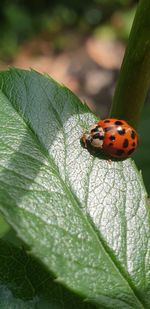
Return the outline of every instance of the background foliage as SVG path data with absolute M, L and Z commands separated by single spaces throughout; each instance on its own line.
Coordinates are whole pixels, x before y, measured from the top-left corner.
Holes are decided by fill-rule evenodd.
M 47 40 L 53 39 L 53 43 L 57 51 L 72 43 L 70 39 L 68 43 L 62 36 L 64 31 L 72 31 L 74 30 L 85 34 L 98 29 L 101 24 L 108 24 L 104 31 L 111 33 L 113 27 L 113 35 L 119 36 L 123 39 L 127 39 L 128 34 L 131 22 L 134 12 L 132 9 L 137 1 L 133 0 L 117 0 L 113 1 L 103 0 L 72 1 L 66 0 L 57 0 L 53 1 L 39 0 L 26 1 L 20 0 L 2 0 L 0 3 L 0 35 L 1 39 L 0 44 L 0 56 L 4 59 L 11 60 L 15 53 L 20 43 L 34 36 L 38 33 Z M 110 19 L 116 11 L 117 13 L 114 22 Z

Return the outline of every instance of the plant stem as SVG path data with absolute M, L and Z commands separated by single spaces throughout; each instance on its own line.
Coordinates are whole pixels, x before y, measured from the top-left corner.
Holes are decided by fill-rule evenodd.
M 127 48 L 125 54 L 120 73 L 119 78 L 115 92 L 111 111 L 110 116 L 111 118 L 114 117 L 127 120 L 129 123 L 135 127 L 137 127 L 140 115 L 144 102 L 150 83 L 150 0 L 140 0 L 136 13 L 131 31 Z

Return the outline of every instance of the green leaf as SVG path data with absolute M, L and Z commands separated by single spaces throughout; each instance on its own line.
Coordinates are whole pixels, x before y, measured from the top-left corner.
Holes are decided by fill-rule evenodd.
M 53 280 L 52 276 L 48 273 L 44 267 L 35 259 L 30 256 L 24 249 L 14 247 L 12 244 L 4 242 L 3 240 L 0 240 L 0 304 L 0 308 L 5 309 L 11 308 L 12 309 L 31 309 L 35 308 L 50 309 L 59 309 L 63 308 L 68 309 L 94 309 L 95 307 L 83 302 L 82 300 L 72 294 L 59 284 Z
M 0 76 L 1 94 L 0 98 L 1 140 L 1 154 L 0 159 L 1 171 L 0 208 L 7 221 L 12 225 L 19 235 L 30 247 L 32 252 L 55 276 L 57 280 L 72 290 L 95 303 L 102 308 L 150 308 L 150 261 L 149 238 L 150 232 L 149 209 L 147 202 L 145 189 L 140 175 L 131 159 L 120 162 L 112 162 L 94 157 L 81 147 L 80 138 L 83 128 L 88 126 L 94 122 L 95 118 L 68 89 L 58 84 L 49 78 L 32 71 L 11 70 L 7 72 L 2 72 Z
M 3 216 L 0 216 L 0 238 L 2 238 L 5 234 L 6 233 L 9 231 L 10 227 L 9 226 L 4 219 Z
M 139 142 L 140 146 L 135 153 L 134 158 L 137 165 L 139 169 L 141 169 L 144 180 L 145 185 L 149 196 L 150 196 L 150 140 L 149 136 L 150 126 L 150 106 L 148 101 L 148 104 L 146 104 L 143 110 L 142 116 L 139 125 Z

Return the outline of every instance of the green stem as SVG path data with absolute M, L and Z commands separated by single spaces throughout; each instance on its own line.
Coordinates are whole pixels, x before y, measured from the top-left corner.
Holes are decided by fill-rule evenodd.
M 127 48 L 125 54 L 121 69 L 119 78 L 115 92 L 114 96 L 113 101 L 110 117 L 113 118 L 113 117 L 126 120 L 135 127 L 137 126 L 146 95 L 150 84 L 150 0 L 140 0 L 135 17 L 131 31 Z

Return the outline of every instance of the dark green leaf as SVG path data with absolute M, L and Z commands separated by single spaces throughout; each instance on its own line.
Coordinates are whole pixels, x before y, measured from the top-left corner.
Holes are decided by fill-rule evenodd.
M 9 231 L 9 226 L 4 219 L 3 216 L 0 215 L 0 238 L 2 238 L 5 234 L 6 233 Z
M 47 309 L 77 309 L 75 308 L 84 309 L 94 309 L 95 307 L 89 304 L 84 303 L 82 300 L 76 297 L 71 293 L 54 281 L 54 280 L 46 270 L 37 260 L 33 258 L 22 248 L 22 249 L 14 247 L 13 245 L 0 240 L 0 304 L 0 308 L 5 309 L 11 308 L 12 309 L 32 309 L 36 308 Z
M 149 134 L 150 130 L 150 108 L 149 104 L 144 107 L 140 123 L 139 128 L 139 146 L 140 146 L 135 153 L 134 157 L 136 162 L 139 169 L 141 169 L 147 191 L 150 197 L 150 138 Z
M 120 162 L 111 162 L 91 156 L 80 144 L 80 138 L 83 128 L 93 123 L 95 118 L 79 101 L 69 90 L 50 79 L 35 72 L 12 70 L 0 74 L 1 95 L 0 99 L 1 135 L 1 155 L 0 159 L 1 171 L 1 186 L 0 195 L 2 212 L 21 238 L 30 246 L 33 254 L 38 257 L 47 268 L 53 272 L 59 281 L 77 293 L 101 306 L 109 308 L 150 308 L 150 261 L 149 238 L 150 232 L 149 209 L 147 205 L 146 194 L 141 177 L 131 159 Z

